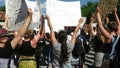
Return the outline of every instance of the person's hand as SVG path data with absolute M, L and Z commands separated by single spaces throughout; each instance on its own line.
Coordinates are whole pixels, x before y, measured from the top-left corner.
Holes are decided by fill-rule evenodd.
M 96 12 L 100 12 L 100 7 L 97 7 Z
M 42 15 L 41 14 L 40 19 L 41 23 L 44 23 L 44 16 Z
M 90 20 L 91 23 L 95 22 L 97 20 L 95 18 L 91 17 Z
M 105 19 L 107 24 L 109 23 L 109 19 L 106 15 Z
M 49 20 L 50 18 L 48 14 L 46 14 L 45 19 Z
M 117 7 L 115 6 L 113 11 L 116 13 L 117 11 Z
M 51 27 L 52 26 L 51 23 L 50 18 L 48 14 L 46 14 L 45 19 L 47 19 L 48 23 L 49 24 L 47 25 Z
M 32 16 L 33 12 L 32 13 L 32 9 L 28 9 L 28 15 L 31 16 Z
M 8 16 L 9 15 L 5 14 L 5 20 L 8 20 Z
M 79 22 L 82 23 L 83 22 L 83 18 L 80 18 Z

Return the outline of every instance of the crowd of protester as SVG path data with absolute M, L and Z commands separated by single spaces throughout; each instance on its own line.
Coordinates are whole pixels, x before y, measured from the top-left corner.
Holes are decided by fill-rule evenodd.
M 40 29 L 37 31 L 32 29 L 28 29 L 32 17 L 32 13 L 33 14 L 31 9 L 28 9 L 28 15 L 26 19 L 25 18 L 25 22 L 22 26 L 18 31 L 9 31 L 6 29 L 8 20 L 7 14 L 5 17 L 5 22 L 3 26 L 1 26 L 0 31 L 0 68 L 13 68 L 9 65 L 11 65 L 11 60 L 14 60 L 14 64 L 13 65 L 17 68 L 39 68 L 40 65 L 47 65 L 48 68 L 50 63 L 52 64 L 52 68 L 73 68 L 75 64 L 71 61 L 73 61 L 73 59 L 77 61 L 77 65 L 74 67 L 79 68 L 85 68 L 85 55 L 89 53 L 90 50 L 93 50 L 95 52 L 94 59 L 94 63 L 93 67 L 96 68 L 120 68 L 120 59 L 119 48 L 120 41 L 119 37 L 120 33 L 120 21 L 117 15 L 117 8 L 115 7 L 113 11 L 114 17 L 115 17 L 115 21 L 112 21 L 106 16 L 105 20 L 102 20 L 101 15 L 101 10 L 98 6 L 96 10 L 96 15 L 94 19 L 91 15 L 89 26 L 84 25 L 83 28 L 80 28 L 81 23 L 82 25 L 83 20 L 81 17 L 78 22 L 78 23 L 75 28 L 70 28 L 66 30 L 60 30 L 59 32 L 55 32 L 50 18 L 49 15 L 46 14 L 45 16 L 41 15 L 40 20 L 40 25 L 38 29 Z M 47 20 L 48 26 L 50 30 L 50 33 L 45 33 L 45 19 Z M 95 23 L 96 21 L 96 25 L 94 25 Z M 86 67 L 89 68 L 89 67 L 90 66 Z

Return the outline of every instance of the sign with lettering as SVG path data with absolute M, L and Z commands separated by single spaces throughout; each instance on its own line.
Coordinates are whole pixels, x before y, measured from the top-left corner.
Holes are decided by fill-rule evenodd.
M 46 13 L 49 14 L 49 15 L 54 26 L 58 26 L 56 25 L 63 26 L 76 26 L 78 22 L 81 17 L 80 1 L 78 0 L 47 0 L 46 7 Z
M 100 0 L 99 5 L 98 6 L 102 9 L 102 13 L 109 14 L 111 14 L 113 12 L 114 6 L 116 6 L 118 2 L 118 0 Z

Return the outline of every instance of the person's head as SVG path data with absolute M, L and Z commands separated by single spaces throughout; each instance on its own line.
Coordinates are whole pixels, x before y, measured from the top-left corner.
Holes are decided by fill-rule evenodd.
M 107 25 L 107 29 L 109 32 L 113 32 L 113 31 L 117 32 L 117 25 L 115 21 L 110 21 Z
M 33 39 L 35 34 L 34 30 L 27 30 L 24 36 L 25 39 Z
M 46 36 L 49 40 L 50 38 L 50 34 L 49 33 L 45 33 Z
M 10 32 L 5 29 L 0 29 L 0 42 L 5 43 L 6 41 L 11 40 L 14 38 L 14 33 Z
M 67 42 L 67 33 L 65 31 L 61 30 L 60 32 L 59 30 L 58 37 L 58 42 L 61 43 L 61 52 L 60 57 L 62 60 L 61 59 L 62 63 L 66 63 L 64 62 L 67 61 L 68 59 L 68 54 L 67 50 L 68 52 L 67 44 L 66 40 Z
M 67 33 L 65 31 L 61 30 L 60 32 L 59 30 L 58 37 L 58 42 L 62 43 L 66 41 L 67 39 Z

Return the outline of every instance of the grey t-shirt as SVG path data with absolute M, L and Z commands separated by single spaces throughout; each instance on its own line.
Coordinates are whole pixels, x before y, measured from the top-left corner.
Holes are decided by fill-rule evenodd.
M 61 49 L 61 44 L 57 42 L 56 42 L 54 44 L 53 42 L 53 47 L 52 51 L 53 49 L 52 60 L 53 58 L 52 62 L 53 68 L 60 68 L 60 63 L 59 63 L 61 59 L 60 57 Z M 70 41 L 68 44 L 67 42 L 68 52 L 68 62 L 67 60 L 65 64 L 63 64 L 63 68 L 66 66 L 71 65 L 72 51 L 74 47 L 74 46 Z

